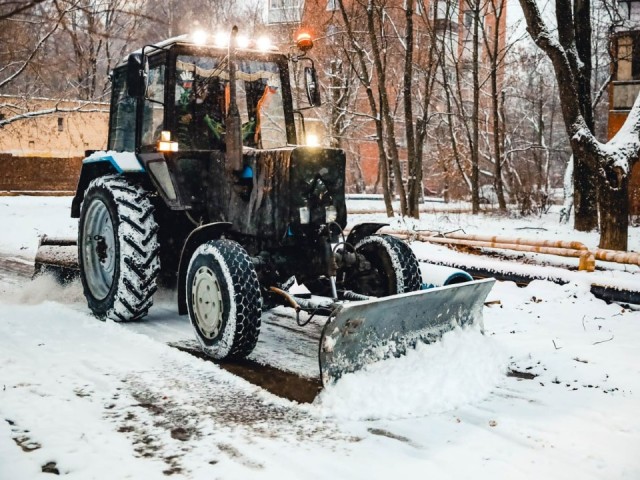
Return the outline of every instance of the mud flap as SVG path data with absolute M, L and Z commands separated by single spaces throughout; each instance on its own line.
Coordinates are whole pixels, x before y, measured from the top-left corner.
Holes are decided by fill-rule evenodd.
M 52 274 L 60 283 L 65 283 L 73 280 L 79 275 L 77 239 L 73 238 L 60 238 L 50 237 L 43 235 L 40 240 L 34 263 L 34 276 L 42 274 Z
M 491 278 L 477 281 L 440 287 L 381 298 L 372 300 L 344 303 L 324 327 L 320 341 L 319 357 L 321 380 L 324 386 L 335 381 L 346 373 L 357 371 L 368 364 L 394 356 L 400 356 L 419 342 L 431 343 L 439 340 L 443 334 L 459 326 L 482 324 L 482 314 L 484 302 L 495 281 Z

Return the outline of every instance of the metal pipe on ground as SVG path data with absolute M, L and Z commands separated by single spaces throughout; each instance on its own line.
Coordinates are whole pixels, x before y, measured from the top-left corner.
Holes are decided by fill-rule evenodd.
M 618 263 L 635 265 L 640 266 L 640 254 L 635 252 L 628 252 L 611 250 L 603 249 L 595 249 L 595 258 L 599 260 Z
M 519 251 L 531 253 L 549 254 L 559 256 L 579 258 L 579 270 L 595 271 L 595 255 L 585 246 L 579 242 L 549 241 L 548 240 L 510 239 L 497 237 L 483 236 L 468 236 L 468 238 L 453 238 L 452 236 L 442 237 L 411 232 L 406 231 L 402 232 L 395 232 L 387 231 L 385 232 L 403 239 L 413 239 L 425 242 L 468 246 L 482 248 L 489 248 Z M 519 240 L 519 243 L 515 243 L 514 240 Z
M 383 228 L 380 233 L 394 234 L 415 235 L 440 238 L 463 240 L 476 240 L 481 242 L 485 242 L 499 244 L 508 244 L 555 248 L 559 248 L 575 250 L 588 250 L 587 246 L 580 242 L 574 241 L 569 242 L 561 240 L 541 240 L 516 237 L 517 238 L 485 235 L 476 235 L 462 234 L 454 232 L 443 234 L 436 234 L 432 232 L 427 233 L 418 231 L 414 232 L 405 230 L 403 231 L 395 231 L 387 228 Z

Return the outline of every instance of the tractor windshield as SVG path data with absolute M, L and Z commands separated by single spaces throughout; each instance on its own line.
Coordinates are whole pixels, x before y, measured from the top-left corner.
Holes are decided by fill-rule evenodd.
M 175 102 L 176 136 L 182 150 L 222 150 L 224 145 L 225 121 L 229 105 L 229 90 L 227 59 L 208 57 L 182 55 L 177 57 L 176 66 Z M 261 149 L 281 147 L 287 145 L 287 137 L 279 68 L 276 62 L 266 61 L 237 59 L 237 103 L 241 118 L 243 145 Z

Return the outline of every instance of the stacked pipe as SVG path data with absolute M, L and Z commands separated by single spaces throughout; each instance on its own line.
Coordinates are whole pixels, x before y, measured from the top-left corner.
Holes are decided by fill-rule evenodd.
M 556 240 L 538 240 L 522 238 L 515 238 L 481 235 L 471 235 L 458 233 L 438 234 L 433 232 L 397 231 L 388 228 L 384 228 L 379 232 L 392 235 L 402 239 L 412 239 L 425 242 L 507 250 L 546 254 L 568 257 L 574 257 L 579 259 L 579 270 L 594 272 L 596 260 L 640 266 L 640 254 L 633 252 L 628 252 L 600 249 L 591 250 L 581 242 Z

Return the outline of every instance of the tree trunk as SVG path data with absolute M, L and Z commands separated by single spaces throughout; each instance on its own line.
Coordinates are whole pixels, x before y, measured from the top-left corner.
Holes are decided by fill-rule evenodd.
M 426 126 L 422 118 L 416 120 L 416 134 L 417 139 L 415 151 L 415 160 L 410 167 L 409 173 L 410 177 L 410 181 L 413 181 L 412 186 L 409 190 L 409 199 L 410 215 L 414 218 L 418 219 L 420 214 L 419 211 L 420 202 L 423 195 L 423 181 L 422 162 L 424 145 L 424 141 Z
M 395 124 L 390 110 L 389 101 L 387 90 L 387 83 L 386 70 L 383 65 L 381 55 L 386 52 L 386 48 L 381 48 L 376 35 L 376 18 L 380 23 L 383 17 L 375 7 L 373 0 L 369 0 L 367 7 L 367 20 L 368 34 L 371 45 L 371 55 L 373 59 L 377 81 L 376 89 L 378 90 L 381 119 L 385 128 L 385 133 L 386 145 L 388 149 L 388 158 L 391 164 L 389 171 L 389 180 L 395 183 L 395 191 L 399 194 L 400 202 L 401 215 L 407 215 L 408 211 L 407 206 L 407 201 L 399 159 L 399 155 L 396 141 Z M 379 24 L 381 33 L 383 29 L 382 24 Z
M 598 225 L 598 211 L 597 192 L 593 185 L 596 175 L 588 166 L 584 161 L 579 158 L 579 152 L 574 151 L 574 166 L 573 173 L 574 195 L 574 228 L 579 231 L 587 232 L 596 229 Z
M 587 126 L 591 132 L 595 132 L 595 126 L 591 96 L 592 54 L 591 43 L 590 0 L 574 0 L 575 44 L 578 55 L 581 62 L 581 67 L 575 67 L 578 93 L 580 108 Z M 596 229 L 598 225 L 598 196 L 597 173 L 586 165 L 583 158 L 574 151 L 574 228 L 579 231 L 590 231 Z
M 406 27 L 405 32 L 405 56 L 403 82 L 403 100 L 405 123 L 405 130 L 407 149 L 407 194 L 408 192 L 407 211 L 408 215 L 414 218 L 419 218 L 419 187 L 418 170 L 421 169 L 421 154 L 419 158 L 416 151 L 421 149 L 416 149 L 416 133 L 413 126 L 413 99 L 412 95 L 413 79 L 413 51 L 414 47 L 413 38 L 413 13 L 412 2 L 407 2 L 405 12 Z
M 379 160 L 379 177 L 383 185 L 383 194 L 386 211 L 388 217 L 393 217 L 392 192 L 389 187 L 391 181 L 387 156 L 384 146 L 384 133 L 381 115 L 375 100 L 372 87 L 370 81 L 369 71 L 367 67 L 366 54 L 357 39 L 351 22 L 342 0 L 337 0 L 342 19 L 347 31 L 347 36 L 352 46 L 356 52 L 360 71 L 358 74 L 360 80 L 365 87 L 367 97 L 372 115 L 375 120 L 376 136 L 376 141 L 378 146 Z M 367 11 L 367 20 L 371 21 L 373 15 L 373 11 Z M 371 0 L 368 4 L 368 8 L 374 9 Z
M 494 185 L 498 201 L 499 209 L 502 213 L 506 212 L 506 203 L 503 188 L 501 161 L 502 157 L 501 140 L 500 110 L 498 94 L 498 84 L 497 73 L 498 67 L 497 62 L 492 66 L 491 79 L 492 109 L 493 129 L 494 156 L 495 160 L 494 171 Z M 498 55 L 494 55 L 494 63 L 497 56 Z M 504 103 L 504 94 L 502 97 Z
M 480 7 L 480 0 L 473 0 L 473 44 L 472 65 L 473 87 L 473 102 L 472 125 L 472 149 L 471 153 L 472 169 L 471 181 L 472 183 L 472 214 L 479 214 L 479 130 L 479 106 L 480 96 L 479 73 L 479 37 Z
M 599 247 L 604 249 L 619 250 L 626 251 L 628 247 L 629 205 L 628 176 L 625 176 L 619 189 L 615 190 L 609 188 L 604 179 L 599 187 L 600 237 Z

